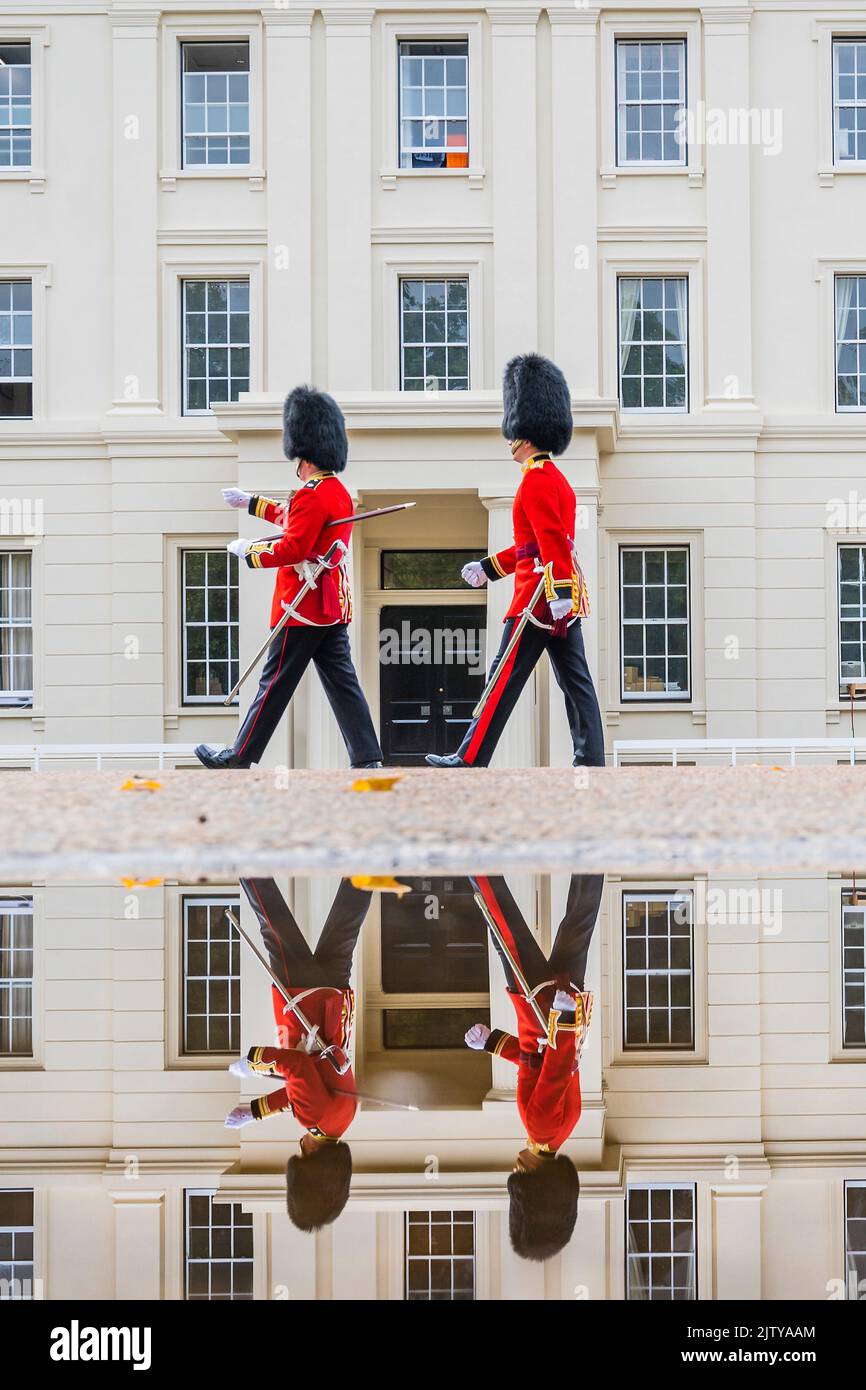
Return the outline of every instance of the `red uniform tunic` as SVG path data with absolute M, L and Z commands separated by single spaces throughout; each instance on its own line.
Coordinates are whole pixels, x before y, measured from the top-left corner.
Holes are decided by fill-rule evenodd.
M 539 991 L 536 998 L 542 1010 L 549 1013 L 549 1036 L 555 1036 L 556 1048 L 545 1044 L 539 1052 L 540 1033 L 538 1019 L 531 1006 L 521 994 L 508 991 L 517 1015 L 518 1037 L 495 1028 L 487 1039 L 486 1050 L 516 1064 L 518 1068 L 517 1105 L 528 1139 L 555 1152 L 568 1139 L 578 1121 L 581 1111 L 581 1097 L 576 1049 L 577 1031 L 574 1022 L 560 1022 L 561 1017 L 575 1018 L 574 1013 L 562 1017 L 551 1007 L 556 985 L 551 985 Z
M 533 612 L 536 617 L 546 619 L 545 600 L 572 597 L 572 615 L 584 617 L 590 612 L 585 579 L 573 555 L 576 513 L 576 500 L 572 487 L 550 457 L 539 453 L 522 464 L 523 475 L 514 498 L 512 513 L 514 544 L 481 562 L 490 580 L 515 574 L 514 594 L 505 618 L 518 617 L 524 611 L 537 587 L 543 571 L 545 581 L 544 595 Z
M 304 577 L 294 568 L 306 560 L 315 563 L 337 539 L 348 545 L 352 523 L 339 526 L 328 525 L 335 519 L 352 515 L 354 509 L 351 496 L 335 474 L 323 473 L 313 477 L 292 495 L 288 505 L 260 496 L 252 495 L 248 509 L 251 515 L 284 527 L 283 535 L 272 540 L 256 541 L 250 547 L 245 560 L 250 568 L 278 569 L 271 613 L 272 628 L 283 616 L 282 602 L 292 602 L 304 583 Z M 323 626 L 350 622 L 352 615 L 351 594 L 345 565 L 341 565 L 329 573 L 324 573 L 317 579 L 317 587 L 306 595 L 298 611 L 299 616 L 290 618 L 288 626 Z
M 340 1076 L 327 1060 L 293 1048 L 303 1048 L 305 1037 L 303 1026 L 291 1010 L 284 1014 L 285 1002 L 277 988 L 271 988 L 279 1047 L 252 1047 L 247 1058 L 252 1070 L 258 1074 L 282 1077 L 285 1084 L 280 1089 L 252 1101 L 253 1117 L 258 1119 L 290 1109 L 296 1118 L 307 1130 L 320 1137 L 339 1138 L 352 1122 L 357 1108 L 354 1076 L 351 1068 Z M 351 989 L 323 988 L 307 992 L 299 988 L 288 991 L 293 998 L 303 995 L 300 1007 L 310 1024 L 319 1028 L 318 1038 L 325 1046 L 332 1044 L 348 1049 L 354 1018 L 354 995 Z

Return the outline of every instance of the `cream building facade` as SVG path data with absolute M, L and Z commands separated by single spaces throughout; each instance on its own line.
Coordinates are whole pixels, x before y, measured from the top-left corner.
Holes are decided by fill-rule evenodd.
M 848 687 L 866 677 L 866 7 L 803 3 L 590 5 L 95 3 L 5 5 L 0 20 L 0 735 L 5 766 L 36 765 L 49 795 L 52 768 L 102 757 L 104 767 L 189 766 L 194 743 L 230 741 L 239 717 L 221 698 L 262 637 L 269 579 L 228 569 L 224 545 L 238 530 L 220 487 L 285 495 L 294 480 L 280 449 L 280 405 L 288 386 L 308 379 L 336 394 L 350 427 L 349 487 L 365 507 L 412 499 L 414 511 L 357 528 L 353 544 L 355 656 L 388 752 L 409 761 L 438 738 L 448 752 L 481 677 L 441 662 L 390 671 L 380 658 L 385 631 L 460 629 L 495 650 L 508 584 L 477 595 L 455 583 L 459 557 L 506 545 L 516 476 L 499 432 L 501 367 L 512 354 L 537 347 L 562 365 L 573 391 L 575 431 L 564 465 L 580 503 L 578 545 L 593 605 L 584 629 L 612 760 L 728 757 L 706 740 L 738 741 L 742 756 L 782 759 L 754 740 L 808 741 L 812 757 L 849 760 L 866 726 Z M 866 1275 L 865 918 L 851 865 L 820 880 L 608 882 L 589 969 L 599 1006 L 581 1071 L 585 1111 L 568 1150 L 582 1173 L 580 1223 L 566 1253 L 542 1267 L 523 1265 L 509 1251 L 503 1186 L 520 1134 L 508 1069 L 454 1047 L 455 1014 L 479 1008 L 508 1023 L 495 960 L 488 988 L 388 989 L 389 902 L 375 903 L 358 957 L 358 1075 L 368 1089 L 421 1104 L 418 1114 L 365 1109 L 352 1129 L 356 1179 L 344 1219 L 311 1240 L 284 1217 L 283 1167 L 297 1129 L 284 1117 L 232 1136 L 222 1125 L 239 1092 L 224 1066 L 238 1048 L 269 1040 L 267 985 L 247 958 L 220 956 L 212 1036 L 191 993 L 190 942 L 207 938 L 217 958 L 222 905 L 238 901 L 238 886 L 3 884 L 0 906 L 0 1278 L 30 1280 L 44 1297 L 401 1298 L 426 1292 L 482 1298 L 863 1297 Z M 556 683 L 540 667 L 496 752 L 500 765 L 561 764 L 572 755 Z M 343 745 L 317 685 L 307 680 L 267 755 L 272 767 L 343 767 Z M 567 884 L 525 878 L 515 888 L 524 913 L 548 941 Z M 298 918 L 314 933 L 335 885 L 300 881 L 290 887 Z M 640 935 L 664 940 L 664 964 L 639 957 Z M 435 1044 L 388 1046 L 402 1022 Z M 415 884 L 418 903 L 462 889 Z

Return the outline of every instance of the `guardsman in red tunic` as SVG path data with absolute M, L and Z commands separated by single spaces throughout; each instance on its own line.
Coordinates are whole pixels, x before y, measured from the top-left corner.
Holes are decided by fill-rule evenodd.
M 603 766 L 605 761 L 602 723 L 596 694 L 586 660 L 580 621 L 590 613 L 586 584 L 575 553 L 576 503 L 574 491 L 552 459 L 566 450 L 572 435 L 571 397 L 564 375 L 554 363 L 534 353 L 510 360 L 504 372 L 502 432 L 523 472 L 513 503 L 513 546 L 463 567 L 462 576 L 473 588 L 514 574 L 514 595 L 508 610 L 500 649 L 490 670 L 497 672 L 517 621 L 527 609 L 543 577 L 544 589 L 480 716 L 471 723 L 456 754 L 426 756 L 428 765 L 443 767 L 486 766 L 523 688 L 545 649 L 563 693 L 574 748 L 574 765 Z
M 347 631 L 353 610 L 347 570 L 342 562 L 320 576 L 268 650 L 258 689 L 232 748 L 219 751 L 203 744 L 194 750 L 200 761 L 210 768 L 243 768 L 259 761 L 309 663 L 313 662 L 335 715 L 353 767 L 380 767 L 382 752 L 352 660 Z M 284 606 L 296 598 L 312 569 L 336 539 L 348 545 L 352 522 L 335 527 L 329 523 L 353 514 L 352 498 L 337 475 L 346 467 L 348 447 L 343 414 L 331 396 L 302 385 L 289 393 L 284 406 L 283 446 L 287 458 L 299 460 L 297 470 L 302 485 L 287 505 L 233 488 L 222 490 L 228 504 L 285 529 L 280 537 L 258 541 L 240 539 L 230 542 L 227 548 L 254 569 L 275 569 L 277 573 L 271 612 L 271 628 L 284 616 Z
M 356 1002 L 350 981 L 354 950 L 373 895 L 343 880 L 337 893 L 315 950 L 311 950 L 273 879 L 241 879 L 242 887 L 257 917 L 273 973 L 302 1012 L 309 1031 L 276 987 L 271 987 L 278 1046 L 256 1046 L 228 1069 L 236 1076 L 256 1074 L 281 1078 L 278 1090 L 236 1107 L 226 1119 L 226 1127 L 235 1128 L 289 1110 L 304 1129 L 299 1152 L 287 1164 L 287 1203 L 289 1215 L 297 1227 L 310 1232 L 334 1220 L 346 1205 L 352 1173 L 351 1150 L 342 1139 L 357 1111 L 356 1087 L 348 1056 Z
M 517 1106 L 528 1139 L 508 1180 L 510 1204 L 510 1235 L 515 1252 L 528 1259 L 544 1260 L 568 1244 L 576 1222 L 579 1181 L 572 1162 L 559 1152 L 578 1122 L 582 1108 L 578 1065 L 591 1014 L 592 996 L 585 991 L 586 961 L 601 901 L 603 875 L 572 875 L 566 907 L 549 960 L 543 953 L 502 877 L 473 879 L 473 884 L 497 930 L 490 933 L 505 970 L 507 989 L 516 1013 L 517 1035 L 476 1023 L 464 1037 L 469 1047 L 503 1057 L 518 1067 Z

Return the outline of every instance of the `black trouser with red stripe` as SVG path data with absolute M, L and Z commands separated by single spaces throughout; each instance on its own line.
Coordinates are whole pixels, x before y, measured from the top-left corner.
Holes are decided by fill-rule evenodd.
M 503 877 L 481 878 L 472 881 L 483 897 L 511 954 L 520 967 L 531 989 L 546 981 L 555 980 L 562 989 L 572 984 L 582 991 L 585 987 L 585 976 L 588 953 L 600 906 L 604 879 L 604 875 L 573 875 L 570 881 L 565 912 L 559 925 L 549 960 L 545 957 Z M 520 993 L 511 965 L 497 937 L 491 932 L 492 939 L 503 966 L 508 989 Z
M 564 637 L 555 637 L 549 631 L 527 623 L 503 673 L 478 719 L 472 721 L 457 754 L 469 765 L 487 767 L 507 721 L 527 681 L 543 652 L 547 650 L 556 680 L 563 692 L 574 751 L 574 765 L 605 766 L 603 727 L 597 698 L 585 655 L 580 619 L 575 619 Z M 490 675 L 497 670 L 518 618 L 506 619 L 500 648 L 492 664 Z
M 247 713 L 233 748 L 234 756 L 245 766 L 260 760 L 310 661 L 314 663 L 344 740 L 351 765 L 355 766 L 382 760 L 382 753 L 369 710 L 353 664 L 346 624 L 320 627 L 288 626 L 274 638 L 268 650 L 257 693 Z
M 353 957 L 359 934 L 372 900 L 372 894 L 355 888 L 347 878 L 341 882 L 315 948 L 311 949 L 273 878 L 267 879 L 240 879 L 241 885 L 256 915 L 273 972 L 286 988 L 347 988 L 350 982 Z

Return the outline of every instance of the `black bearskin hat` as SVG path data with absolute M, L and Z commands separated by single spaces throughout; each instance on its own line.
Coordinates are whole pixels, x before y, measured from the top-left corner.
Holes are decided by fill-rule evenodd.
M 340 1215 L 348 1199 L 353 1168 L 351 1152 L 347 1143 L 328 1141 L 310 1154 L 292 1156 L 287 1162 L 287 1206 L 288 1214 L 294 1225 L 304 1232 L 313 1232 L 332 1222 Z
M 571 440 L 573 427 L 570 391 L 564 375 L 557 365 L 541 355 L 530 353 L 511 359 L 505 369 L 503 379 L 503 407 L 502 435 L 509 441 L 522 439 L 555 456 L 563 454 Z
M 576 1169 L 568 1158 L 560 1155 L 546 1160 L 536 1170 L 512 1172 L 507 1183 L 510 1202 L 509 1230 L 512 1246 L 517 1256 L 536 1261 L 544 1261 L 564 1248 L 571 1238 L 576 1222 L 580 1183 Z
M 324 471 L 339 473 L 346 468 L 348 448 L 344 417 L 338 405 L 329 394 L 317 391 L 309 386 L 302 385 L 295 388 L 286 397 L 283 410 L 283 448 L 287 459 L 305 459 Z

